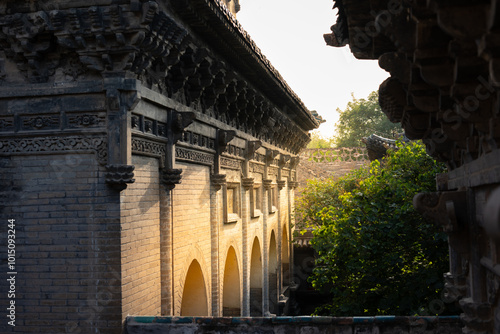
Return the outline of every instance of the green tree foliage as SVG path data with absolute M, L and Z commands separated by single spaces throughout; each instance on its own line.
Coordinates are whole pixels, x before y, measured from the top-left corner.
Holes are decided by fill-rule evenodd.
M 334 143 L 336 147 L 358 147 L 363 146 L 361 139 L 374 133 L 387 138 L 393 138 L 394 134 L 403 132 L 400 125 L 391 123 L 382 111 L 378 102 L 378 92 L 373 91 L 366 99 L 357 99 L 352 95 L 353 101 L 348 103 L 347 108 L 343 111 L 337 109 L 340 115 L 336 127 L 336 134 L 334 137 Z
M 368 167 L 353 172 L 338 180 L 316 181 L 309 183 L 297 205 L 297 210 L 306 226 L 313 227 L 313 246 L 318 255 L 315 268 L 309 279 L 313 287 L 331 296 L 331 303 L 316 310 L 316 314 L 342 316 L 395 314 L 400 315 L 426 314 L 421 310 L 428 309 L 427 314 L 441 313 L 440 293 L 443 286 L 443 273 L 447 271 L 448 263 L 447 239 L 438 226 L 426 220 L 414 210 L 412 203 L 413 196 L 419 192 L 435 190 L 435 174 L 445 171 L 443 167 L 426 154 L 424 146 L 418 143 L 399 144 L 399 151 L 389 151 L 388 157 L 381 162 L 375 161 Z
M 318 132 L 320 131 L 313 131 L 311 134 L 311 140 L 307 147 L 308 148 L 328 148 L 332 147 L 332 139 L 326 139 Z

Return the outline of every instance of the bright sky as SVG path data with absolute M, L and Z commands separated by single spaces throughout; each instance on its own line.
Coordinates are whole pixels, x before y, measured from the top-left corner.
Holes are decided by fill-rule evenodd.
M 334 0 L 240 0 L 241 9 L 236 17 L 264 54 L 301 99 L 309 110 L 316 110 L 327 122 L 322 124 L 319 129 L 321 135 L 327 138 L 334 134 L 334 126 L 338 118 L 337 107 L 344 111 L 348 102 L 352 100 L 351 93 L 357 98 L 366 98 L 370 92 L 377 90 L 380 84 L 388 77 L 388 73 L 378 67 L 377 61 L 369 60 L 358 60 L 351 55 L 349 47 L 337 48 L 327 46 L 322 35 L 330 32 L 330 28 L 336 21 L 336 11 L 332 10 Z

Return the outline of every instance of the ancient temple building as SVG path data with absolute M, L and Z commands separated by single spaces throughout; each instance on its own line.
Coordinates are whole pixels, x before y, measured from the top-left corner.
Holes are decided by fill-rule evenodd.
M 338 10 L 338 19 L 330 34 L 324 36 L 330 46 L 342 47 L 348 44 L 353 54 L 360 59 L 378 59 L 379 65 L 390 73 L 390 77 L 380 85 L 379 93 L 381 108 L 393 122 L 401 122 L 409 139 L 422 139 L 431 155 L 448 164 L 448 173 L 438 176 L 436 193 L 417 195 L 414 200 L 415 207 L 441 224 L 449 234 L 450 252 L 450 272 L 445 275 L 447 290 L 442 302 L 459 301 L 463 311 L 462 318 L 465 324 L 464 333 L 500 333 L 499 283 L 500 284 L 500 124 L 499 30 L 500 18 L 497 0 L 471 1 L 417 1 L 395 0 L 384 1 L 366 0 L 335 0 L 335 6 Z
M 2 322 L 14 313 L 15 332 L 119 333 L 126 315 L 247 315 L 283 314 L 290 280 L 290 231 L 299 151 L 309 143 L 308 131 L 317 127 L 319 123 L 267 60 L 234 18 L 239 1 L 225 1 L 232 12 L 220 0 L 145 0 L 27 1 L 1 0 L 0 5 L 0 199 L 2 265 L 0 291 Z M 3 293 L 14 285 L 16 296 Z M 7 245 L 16 251 L 7 256 Z M 6 309 L 14 304 L 14 312 Z

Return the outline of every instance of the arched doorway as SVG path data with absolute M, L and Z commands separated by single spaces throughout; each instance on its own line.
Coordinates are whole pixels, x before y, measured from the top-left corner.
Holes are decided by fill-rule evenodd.
M 290 268 L 289 251 L 290 245 L 288 239 L 288 232 L 287 225 L 284 225 L 282 231 L 281 257 L 282 265 L 282 282 L 283 286 L 288 286 L 290 285 L 291 275 Z
M 262 316 L 262 289 L 263 285 L 262 272 L 262 262 L 260 246 L 259 242 L 257 237 L 253 241 L 252 249 L 250 273 L 250 316 Z
M 279 294 L 278 287 L 278 268 L 277 247 L 275 235 L 274 231 L 272 231 L 271 236 L 269 247 L 269 277 L 268 275 L 269 283 L 269 311 L 273 314 L 277 314 L 278 310 L 278 298 Z
M 182 298 L 181 312 L 181 316 L 208 316 L 208 304 L 205 283 L 201 267 L 197 260 L 193 260 L 188 270 L 185 281 Z
M 240 282 L 239 268 L 236 253 L 233 247 L 230 247 L 227 254 L 224 271 L 223 294 L 223 316 L 241 316 Z

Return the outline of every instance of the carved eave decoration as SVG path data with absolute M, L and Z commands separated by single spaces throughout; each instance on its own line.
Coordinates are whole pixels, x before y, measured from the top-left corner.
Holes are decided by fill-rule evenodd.
M 175 8 L 186 22 L 190 24 L 194 31 L 212 44 L 215 49 L 219 52 L 246 78 L 262 91 L 267 93 L 273 102 L 291 118 L 297 118 L 301 128 L 306 131 L 313 130 L 319 126 L 318 122 L 296 94 L 292 90 L 278 72 L 267 59 L 223 3 L 218 0 L 173 0 L 172 2 Z
M 56 1 L 47 1 L 33 12 L 27 7 L 25 12 L 0 16 L 0 46 L 8 60 L 14 62 L 27 81 L 34 83 L 55 83 L 59 80 L 67 81 L 118 78 L 140 79 L 143 85 L 250 135 L 295 154 L 305 147 L 310 140 L 306 132 L 319 126 L 317 121 L 259 50 L 221 1 L 189 0 L 175 0 L 171 1 L 183 21 L 177 22 L 164 6 L 165 2 L 131 0 L 111 5 L 107 2 L 89 7 L 68 8 Z M 0 80 L 7 80 L 9 73 L 4 61 L 0 61 Z
M 426 145 L 429 153 L 439 160 L 447 163 L 451 171 L 498 148 L 500 137 L 500 122 L 495 110 L 500 79 L 497 19 L 494 2 L 411 1 L 391 0 L 382 2 L 373 0 L 358 1 L 350 0 L 335 0 L 335 6 L 339 9 L 337 22 L 332 28 L 332 33 L 325 35 L 326 44 L 338 47 L 348 44 L 353 54 L 360 59 L 378 59 L 380 67 L 389 72 L 392 76 L 380 85 L 379 98 L 382 109 L 392 122 L 401 122 L 408 139 L 422 139 Z

